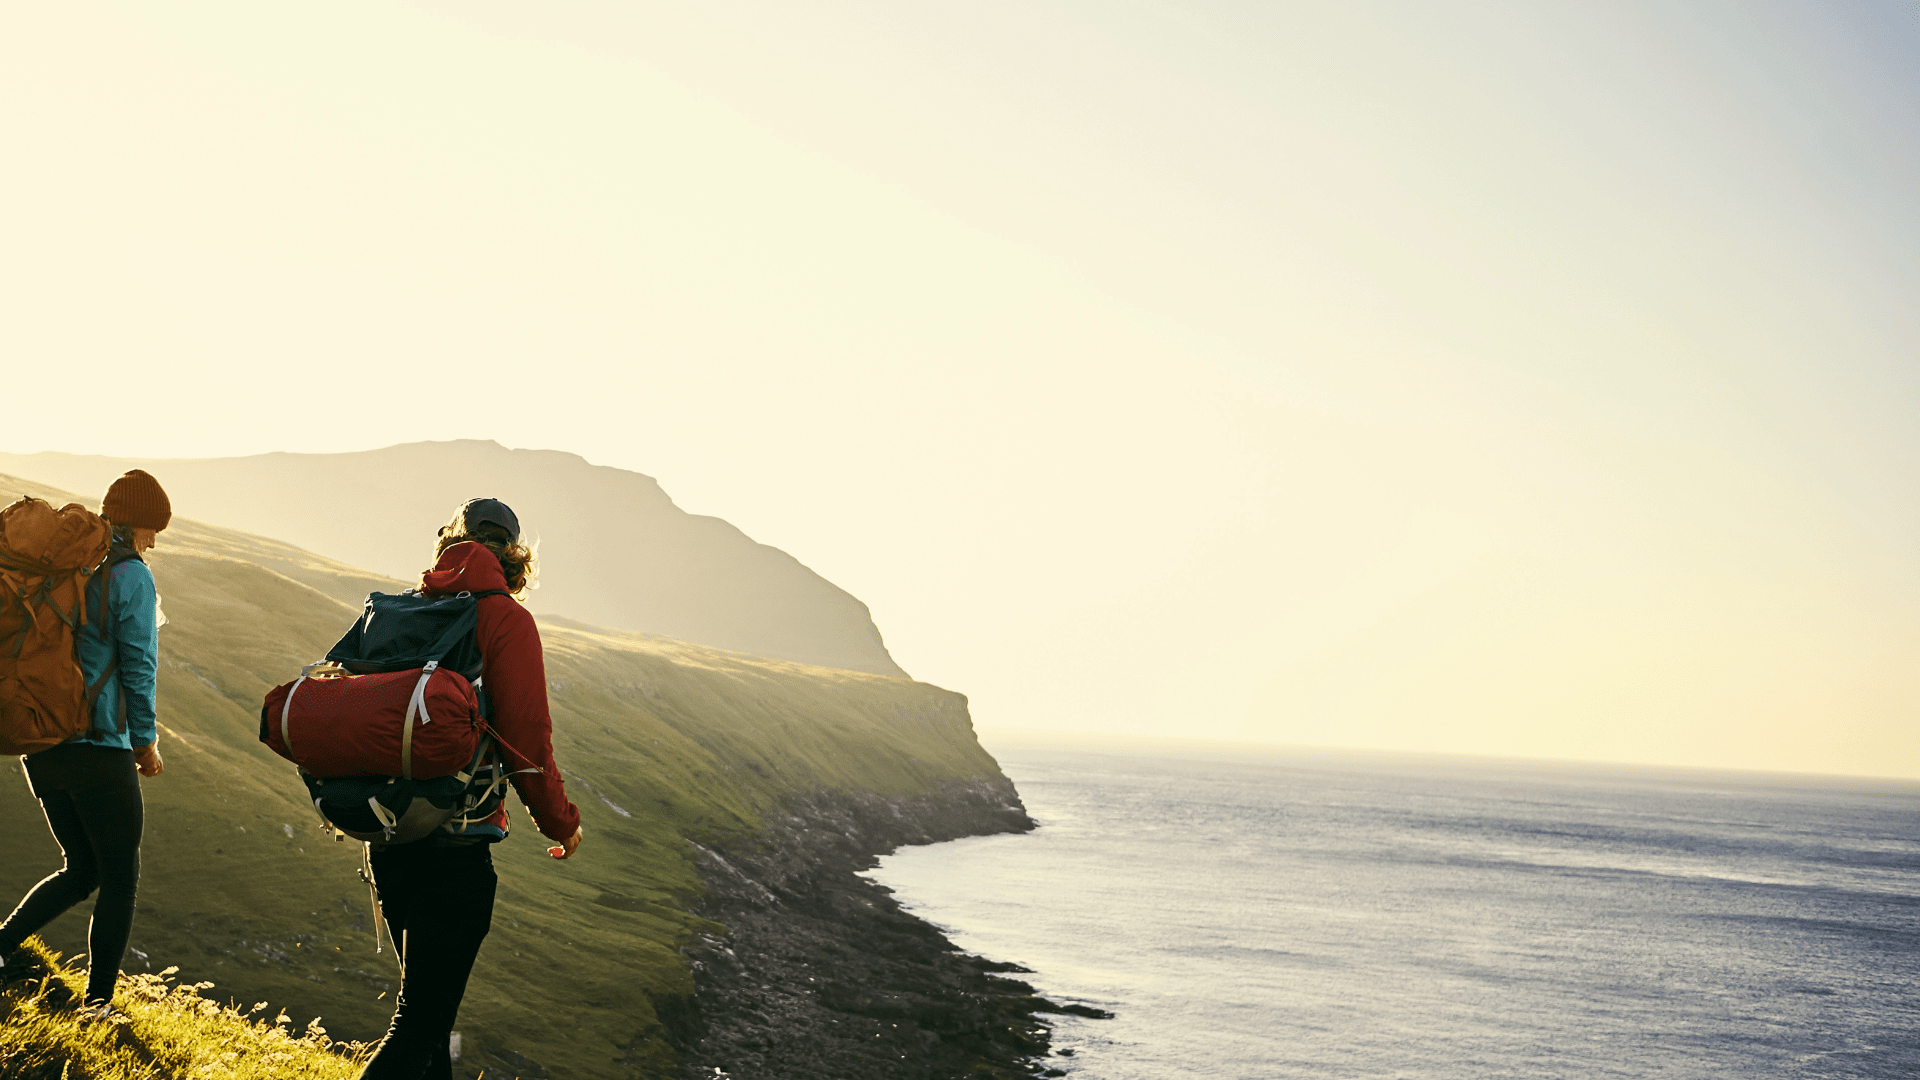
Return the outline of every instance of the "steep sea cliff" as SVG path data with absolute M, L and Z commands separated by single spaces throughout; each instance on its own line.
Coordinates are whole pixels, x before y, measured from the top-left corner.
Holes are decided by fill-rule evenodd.
M 1049 1030 L 1038 1014 L 1063 1011 L 1008 974 L 1025 969 L 960 953 L 937 929 L 903 910 L 887 890 L 855 872 L 875 866 L 875 856 L 903 846 L 1034 827 L 1004 777 L 943 785 L 928 794 L 900 799 L 841 792 L 795 799 L 759 838 L 729 851 L 701 851 L 702 873 L 709 887 L 696 908 L 728 928 L 724 936 L 703 937 L 690 948 L 699 993 L 674 1030 L 693 1076 L 721 1073 L 779 1080 L 929 1080 L 933 1078 L 1030 1076 L 1043 1071 Z

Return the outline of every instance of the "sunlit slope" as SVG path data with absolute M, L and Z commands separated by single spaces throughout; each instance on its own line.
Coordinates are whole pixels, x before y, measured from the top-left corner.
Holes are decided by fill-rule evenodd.
M 385 574 L 409 576 L 451 509 L 475 495 L 504 499 L 515 508 L 529 536 L 540 540 L 546 575 L 529 602 L 533 610 L 727 649 L 839 668 L 905 676 L 888 653 L 864 603 L 775 547 L 758 543 L 724 520 L 682 511 L 653 478 L 560 452 L 508 449 L 487 440 L 407 443 L 372 451 L 332 454 L 266 454 L 247 457 L 158 461 L 52 453 L 0 456 L 0 469 L 73 490 L 96 492 L 129 467 L 148 468 L 164 483 L 176 507 L 207 521 L 276 537 Z
M 998 776 L 997 766 L 973 738 L 962 696 L 902 679 L 802 665 L 543 620 L 559 757 L 589 834 L 579 858 L 555 863 L 516 805 L 516 835 L 495 851 L 502 878 L 498 913 L 459 1025 L 473 1059 L 496 1049 L 540 1062 L 556 1077 L 622 1076 L 664 1065 L 652 999 L 693 989 L 676 944 L 702 923 L 681 909 L 698 887 L 686 837 L 709 843 L 746 834 L 787 795 L 826 787 L 912 795 L 954 779 Z M 359 609 L 344 597 L 390 582 L 261 538 L 177 519 L 150 558 L 169 620 L 161 635 L 160 715 L 168 771 L 146 784 L 148 824 L 135 948 L 239 998 L 287 1003 L 299 1019 L 318 1012 L 340 1038 L 376 1036 L 391 1009 L 391 956 L 374 956 L 366 888 L 355 876 L 360 847 L 324 840 L 292 769 L 257 743 L 258 704 L 266 690 L 326 651 Z M 0 905 L 58 866 L 58 855 L 18 770 L 0 769 Z M 70 913 L 48 935 L 56 949 L 81 951 L 85 917 Z M 0 476 L 0 502 L 24 491 L 65 502 L 64 494 Z

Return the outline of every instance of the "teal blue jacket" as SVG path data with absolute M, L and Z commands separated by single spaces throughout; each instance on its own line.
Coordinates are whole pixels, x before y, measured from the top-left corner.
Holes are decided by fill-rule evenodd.
M 73 740 L 122 749 L 138 748 L 155 742 L 156 723 L 155 698 L 158 660 L 158 596 L 150 569 L 137 557 L 114 564 L 109 579 L 108 612 L 103 616 L 99 606 L 99 585 L 90 582 L 86 591 L 88 619 L 76 637 L 76 652 L 89 689 L 98 684 L 117 653 L 119 664 L 106 681 L 93 705 L 91 730 Z

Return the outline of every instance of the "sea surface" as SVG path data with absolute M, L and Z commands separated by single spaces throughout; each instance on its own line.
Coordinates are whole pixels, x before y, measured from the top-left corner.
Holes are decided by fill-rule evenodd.
M 1112 1010 L 1113 1020 L 1054 1017 L 1055 1066 L 1078 1080 L 1169 1080 L 1173 1078 L 1605 1078 L 1920 1077 L 1920 784 L 1769 774 L 1619 768 L 1283 749 L 1011 741 L 986 738 L 1042 828 L 899 851 L 872 873 L 920 915 L 947 929 L 963 949 L 1032 968 L 1024 978 L 1049 998 Z

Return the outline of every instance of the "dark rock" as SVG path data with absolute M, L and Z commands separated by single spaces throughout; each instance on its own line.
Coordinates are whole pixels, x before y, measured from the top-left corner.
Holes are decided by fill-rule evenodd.
M 1063 1014 L 1068 1014 L 1093 1019 L 1111 1019 L 1115 1015 L 1111 1012 L 1093 1007 L 1075 1004 L 1057 1005 L 1049 1002 L 1039 1011 Z
M 676 1049 L 683 1051 L 697 1045 L 707 1035 L 707 1027 L 698 998 L 692 995 L 675 994 L 657 997 L 653 1000 L 655 1015 L 663 1027 L 668 1043 Z
M 961 953 L 934 927 L 902 910 L 888 889 L 857 874 L 899 846 L 1034 828 L 1009 781 L 996 777 L 951 786 L 932 795 L 890 798 L 862 792 L 817 792 L 790 802 L 784 815 L 768 815 L 763 835 L 753 845 L 695 852 L 709 890 L 694 910 L 728 928 L 724 937 L 702 937 L 685 948 L 694 970 L 698 1022 L 668 1026 L 690 1077 L 714 1077 L 715 1071 L 760 1080 L 1007 1080 L 1042 1076 L 1050 1031 L 1037 1014 L 1065 1011 L 1004 974 L 1028 970 Z

